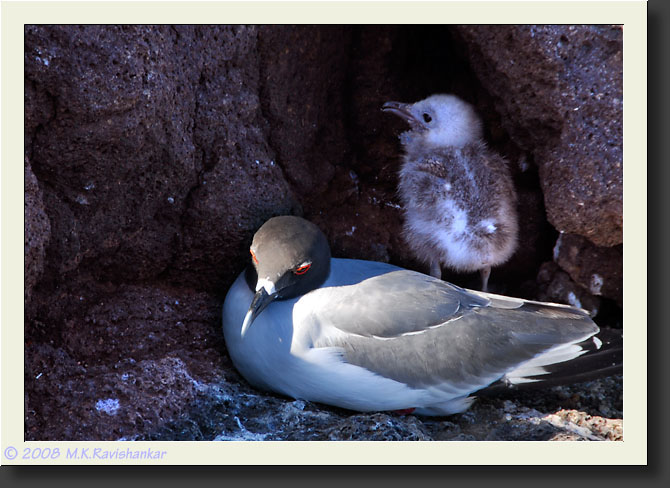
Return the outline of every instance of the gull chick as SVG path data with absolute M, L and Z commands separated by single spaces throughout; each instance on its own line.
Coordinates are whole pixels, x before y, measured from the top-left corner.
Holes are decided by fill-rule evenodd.
M 454 95 L 438 94 L 412 104 L 389 101 L 384 104 L 382 110 L 396 114 L 409 123 L 410 129 L 399 136 L 405 152 L 399 176 L 399 195 L 404 208 L 404 238 L 418 259 L 429 264 L 431 276 L 441 278 L 441 265 L 461 272 L 479 271 L 482 278 L 482 289 L 486 292 L 491 268 L 507 261 L 516 249 L 518 228 L 515 191 L 506 160 L 488 148 L 482 138 L 482 123 L 472 106 Z

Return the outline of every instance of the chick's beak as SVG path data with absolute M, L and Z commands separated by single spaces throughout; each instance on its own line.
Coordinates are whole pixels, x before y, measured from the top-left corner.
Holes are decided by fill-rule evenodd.
M 400 117 L 410 124 L 411 127 L 415 129 L 425 129 L 424 123 L 415 117 L 411 110 L 412 104 L 404 103 L 393 101 L 388 101 L 383 104 L 382 111 L 392 113 Z

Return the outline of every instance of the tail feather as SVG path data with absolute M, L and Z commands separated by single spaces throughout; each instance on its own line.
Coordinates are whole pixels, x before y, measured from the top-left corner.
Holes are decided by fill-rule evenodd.
M 543 366 L 543 373 L 527 376 L 527 382 L 514 383 L 504 378 L 479 391 L 477 395 L 493 395 L 505 392 L 511 389 L 522 390 L 577 383 L 619 374 L 623 373 L 623 338 L 621 330 L 611 329 L 602 329 L 597 335 L 577 344 L 587 351 L 571 360 Z

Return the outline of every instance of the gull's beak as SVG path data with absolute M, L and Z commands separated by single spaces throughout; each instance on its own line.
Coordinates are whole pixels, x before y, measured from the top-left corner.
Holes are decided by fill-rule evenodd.
M 399 116 L 409 123 L 412 128 L 419 129 L 425 129 L 425 126 L 422 121 L 418 120 L 411 111 L 412 104 L 404 103 L 393 101 L 389 101 L 384 103 L 382 107 L 382 111 L 389 112 Z
M 247 331 L 255 319 L 278 295 L 278 293 L 268 294 L 265 288 L 261 287 L 256 293 L 249 308 L 244 320 L 241 331 L 241 336 L 244 337 Z

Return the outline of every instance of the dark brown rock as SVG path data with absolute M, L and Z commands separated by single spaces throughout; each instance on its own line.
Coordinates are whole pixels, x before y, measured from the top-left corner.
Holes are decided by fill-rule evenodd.
M 572 305 L 587 310 L 593 317 L 599 312 L 600 306 L 600 300 L 595 296 L 571 279 L 570 275 L 564 271 L 555 262 L 547 262 L 542 265 L 539 271 L 537 282 L 538 287 L 537 296 L 538 300 L 557 303 L 563 303 Z
M 26 350 L 25 387 L 29 408 L 26 419 L 27 434 L 30 439 L 55 440 L 115 439 L 153 430 L 179 415 L 195 397 L 200 382 L 223 381 L 222 371 L 226 361 L 221 333 L 212 325 L 219 322 L 219 301 L 204 293 L 181 289 L 125 286 L 107 295 L 98 296 L 96 303 L 89 304 L 85 313 L 65 322 L 59 348 L 57 339 L 51 345 L 41 342 L 28 345 Z
M 617 301 L 621 307 L 623 300 L 623 246 L 603 247 L 594 246 L 590 241 L 583 237 L 571 234 L 560 234 L 554 249 L 554 259 L 557 264 L 570 275 L 573 280 L 595 296 L 601 296 Z
M 212 325 L 217 321 L 220 311 L 218 301 L 209 295 L 187 289 L 178 289 L 131 286 L 123 285 L 108 296 L 99 296 L 83 315 L 66 321 L 62 333 L 64 350 L 73 358 L 85 365 L 113 364 L 126 358 L 131 358 L 135 361 L 159 358 L 167 354 L 183 353 L 196 357 L 206 349 L 223 349 L 221 334 Z
M 130 359 L 110 367 L 84 367 L 61 349 L 55 349 L 45 344 L 41 344 L 26 348 L 25 383 L 29 394 L 33 397 L 42 398 L 43 402 L 30 402 L 26 412 L 26 438 L 30 440 L 117 440 L 135 435 L 139 432 L 154 429 L 179 415 L 195 396 L 197 384 L 180 358 L 170 356 L 136 362 Z
M 291 185 L 305 198 L 322 193 L 340 165 L 348 158 L 349 145 L 346 140 L 345 127 L 347 111 L 344 86 L 347 72 L 343 67 L 347 65 L 352 33 L 350 28 L 339 26 L 263 26 L 259 28 L 260 88 L 264 112 L 269 128 L 269 142 L 277 155 L 277 159 Z
M 33 140 L 37 131 L 47 124 L 54 116 L 54 100 L 46 91 L 42 85 L 38 86 L 27 77 L 24 80 L 24 113 L 25 117 L 24 124 L 24 135 L 26 142 Z M 27 157 L 31 157 L 32 144 L 25 144 L 24 148 Z
M 31 169 L 27 157 L 24 162 L 24 176 L 25 180 L 24 197 L 24 255 L 25 263 L 24 296 L 26 312 L 31 311 L 29 306 L 33 288 L 41 276 L 44 268 L 46 249 L 51 231 L 49 219 L 45 211 L 40 188 L 37 180 Z
M 57 239 L 52 242 L 53 265 L 60 274 L 81 266 L 92 270 L 99 279 L 123 280 L 144 279 L 159 274 L 172 259 L 172 245 L 181 226 L 180 218 L 188 192 L 196 184 L 198 165 L 192 139 L 195 98 L 192 92 L 198 81 L 197 65 L 180 63 L 186 56 L 186 46 L 179 50 L 179 34 L 171 27 L 75 26 L 27 26 L 26 31 L 25 77 L 49 94 L 55 107 L 55 116 L 42 126 L 32 141 L 33 166 L 38 179 L 44 183 L 48 210 Z

